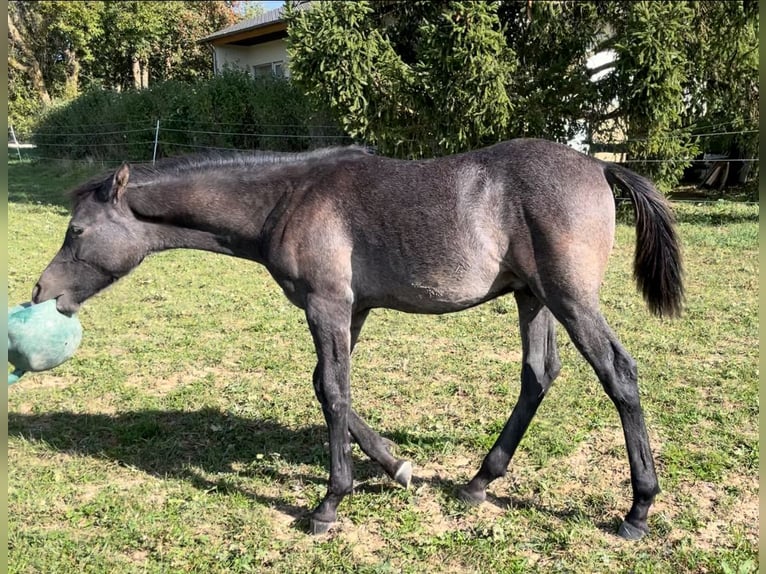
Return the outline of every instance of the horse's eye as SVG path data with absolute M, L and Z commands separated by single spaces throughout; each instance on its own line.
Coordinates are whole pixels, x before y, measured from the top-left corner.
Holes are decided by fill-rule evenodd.
M 83 234 L 84 230 L 82 227 L 76 226 L 70 226 L 70 231 L 73 236 L 79 236 Z

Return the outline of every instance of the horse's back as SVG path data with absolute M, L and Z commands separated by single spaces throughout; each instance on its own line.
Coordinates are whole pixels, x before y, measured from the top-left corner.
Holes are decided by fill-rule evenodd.
M 533 282 L 547 263 L 540 258 L 549 257 L 553 262 L 579 258 L 594 267 L 599 282 L 612 241 L 614 222 L 613 202 L 599 163 L 564 146 L 541 140 L 514 140 L 472 152 L 425 161 L 407 161 L 376 157 L 360 157 L 350 161 L 332 192 L 338 199 L 351 237 L 355 290 L 373 306 L 386 306 L 415 311 L 444 312 L 466 308 Z

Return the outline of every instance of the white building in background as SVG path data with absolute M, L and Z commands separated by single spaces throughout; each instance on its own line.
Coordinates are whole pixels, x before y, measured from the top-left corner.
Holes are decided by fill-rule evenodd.
M 279 7 L 247 20 L 238 23 L 218 31 L 200 40 L 200 43 L 208 44 L 213 49 L 213 67 L 215 73 L 221 73 L 227 66 L 249 71 L 256 77 L 271 76 L 289 78 L 289 70 L 287 50 L 287 26 L 283 18 L 284 8 Z M 297 9 L 305 9 L 309 2 L 297 5 Z

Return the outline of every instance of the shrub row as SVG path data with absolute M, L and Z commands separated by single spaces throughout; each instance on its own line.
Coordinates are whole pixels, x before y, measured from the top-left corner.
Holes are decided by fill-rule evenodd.
M 206 148 L 261 149 L 280 151 L 301 151 L 318 147 L 352 143 L 326 110 L 316 109 L 296 86 L 288 80 L 255 78 L 244 72 L 230 70 L 212 78 L 192 83 L 165 81 L 141 91 L 118 92 L 99 89 L 89 90 L 74 100 L 49 110 L 36 124 L 31 139 L 37 145 L 41 156 L 76 159 L 148 161 L 153 158 L 157 119 L 159 124 L 157 158 Z

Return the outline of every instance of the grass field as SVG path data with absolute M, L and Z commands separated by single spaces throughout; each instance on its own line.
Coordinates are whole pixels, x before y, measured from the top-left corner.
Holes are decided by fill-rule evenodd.
M 622 223 L 602 294 L 604 313 L 638 363 L 643 404 L 663 490 L 650 515 L 651 534 L 634 544 L 613 535 L 631 501 L 627 461 L 618 416 L 589 368 L 559 328 L 563 370 L 524 439 L 506 477 L 490 486 L 491 500 L 478 508 L 466 508 L 453 497 L 455 487 L 472 476 L 512 408 L 518 392 L 520 348 L 514 300 L 508 297 L 463 313 L 446 316 L 420 316 L 373 310 L 355 354 L 352 381 L 355 407 L 416 466 L 410 490 L 399 488 L 355 448 L 356 493 L 341 504 L 339 527 L 327 536 L 306 535 L 306 513 L 324 494 L 328 456 L 323 420 L 312 390 L 313 349 L 302 312 L 290 305 L 262 268 L 248 262 L 192 251 L 161 253 L 81 309 L 84 340 L 73 360 L 45 374 L 28 375 L 9 389 L 9 572 L 79 573 L 371 572 L 712 572 L 744 574 L 758 571 L 758 207 L 721 202 L 710 206 L 678 205 L 678 216 L 686 263 L 687 305 L 681 320 L 663 321 L 649 315 L 630 277 L 635 230 Z M 59 246 L 68 218 L 62 192 L 94 171 L 14 162 L 9 165 L 9 304 L 28 300 L 33 284 Z

